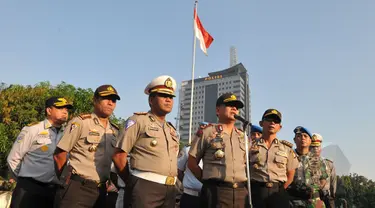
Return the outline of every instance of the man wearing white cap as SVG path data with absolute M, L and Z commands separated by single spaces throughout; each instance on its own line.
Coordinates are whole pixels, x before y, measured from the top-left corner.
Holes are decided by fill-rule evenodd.
M 147 86 L 144 92 L 149 96 L 148 100 L 150 108 L 148 112 L 135 113 L 126 121 L 125 128 L 119 138 L 116 150 L 113 156 L 113 160 L 120 176 L 126 183 L 125 190 L 124 207 L 128 207 L 129 203 L 134 208 L 162 207 L 171 208 L 175 206 L 175 200 L 176 192 L 175 185 L 177 177 L 177 157 L 179 149 L 179 141 L 174 126 L 165 120 L 166 115 L 172 111 L 175 96 L 176 82 L 172 77 L 164 75 L 152 80 Z M 130 153 L 130 164 L 132 172 L 129 174 L 126 157 Z
M 325 201 L 324 202 L 327 208 L 334 208 L 335 206 L 334 200 L 336 191 L 337 184 L 337 180 L 335 168 L 333 162 L 331 160 L 324 158 L 324 162 L 327 168 L 327 172 L 329 176 L 329 177 L 326 181 L 326 183 L 323 188 L 321 192 L 321 196 L 320 198 Z M 320 156 L 321 150 L 321 144 L 323 140 L 323 138 L 320 134 L 316 133 L 313 133 L 312 140 L 311 148 Z

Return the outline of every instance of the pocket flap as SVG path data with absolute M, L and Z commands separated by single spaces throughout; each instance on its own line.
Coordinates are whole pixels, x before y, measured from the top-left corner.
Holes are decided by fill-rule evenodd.
M 147 136 L 152 137 L 158 137 L 158 135 L 159 131 L 155 129 L 159 129 L 158 128 L 150 127 L 148 127 L 145 132 Z
M 42 144 L 47 145 L 52 143 L 51 139 L 47 138 L 38 138 L 36 141 L 37 144 Z
M 86 138 L 88 143 L 95 144 L 99 144 L 101 140 L 101 137 L 99 136 L 87 136 L 87 138 Z
M 282 156 L 276 156 L 275 158 L 275 162 L 280 163 L 286 164 L 287 160 L 287 158 Z

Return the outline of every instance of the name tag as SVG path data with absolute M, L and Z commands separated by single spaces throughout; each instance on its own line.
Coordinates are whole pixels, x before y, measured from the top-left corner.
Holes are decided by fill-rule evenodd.
M 159 128 L 157 127 L 151 126 L 150 125 L 149 130 L 155 131 L 159 131 Z
M 276 156 L 277 155 L 284 157 L 287 157 L 287 153 L 283 151 L 280 151 L 276 152 Z

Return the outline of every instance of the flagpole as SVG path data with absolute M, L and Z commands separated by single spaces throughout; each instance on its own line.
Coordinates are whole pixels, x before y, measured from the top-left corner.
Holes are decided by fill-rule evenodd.
M 196 32 L 195 27 L 197 15 L 197 9 L 198 1 L 195 1 L 194 7 L 194 11 L 193 28 L 193 47 L 192 66 L 192 73 L 191 96 L 190 107 L 190 111 L 189 130 L 189 144 L 191 144 L 192 130 L 192 124 L 193 106 L 194 87 L 194 77 L 195 65 L 196 47 Z

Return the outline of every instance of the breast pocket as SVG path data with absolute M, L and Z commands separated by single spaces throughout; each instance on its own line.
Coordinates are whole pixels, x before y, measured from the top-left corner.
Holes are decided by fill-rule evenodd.
M 246 145 L 244 140 L 240 140 L 239 143 L 240 150 L 239 153 L 242 157 L 240 157 L 244 159 L 243 160 L 244 164 L 246 161 Z
M 101 136 L 94 136 L 90 135 L 86 137 L 87 148 L 89 151 L 90 152 L 97 152 L 103 145 L 99 144 L 101 143 Z
M 37 138 L 35 145 L 36 144 L 37 151 L 40 153 L 44 154 L 48 154 L 54 151 L 54 148 L 53 150 L 51 143 L 52 145 L 52 142 L 50 138 L 47 137 Z
M 287 157 L 283 155 L 284 156 L 278 155 L 276 155 L 275 158 L 275 160 L 274 160 L 277 166 L 277 167 L 282 168 L 286 168 L 287 161 Z
M 259 150 L 251 150 L 250 153 L 250 162 L 253 163 L 259 163 L 260 161 L 259 154 Z
M 213 164 L 224 164 L 225 162 L 225 153 L 226 155 L 225 148 L 225 144 L 221 138 L 215 138 L 211 140 L 210 140 L 207 148 L 204 154 L 205 162 Z
M 161 129 L 157 129 L 147 128 L 145 132 L 145 137 L 141 138 L 140 141 L 141 146 L 146 149 L 152 151 L 157 151 L 158 148 L 163 145 L 163 141 L 160 134 L 162 134 Z

